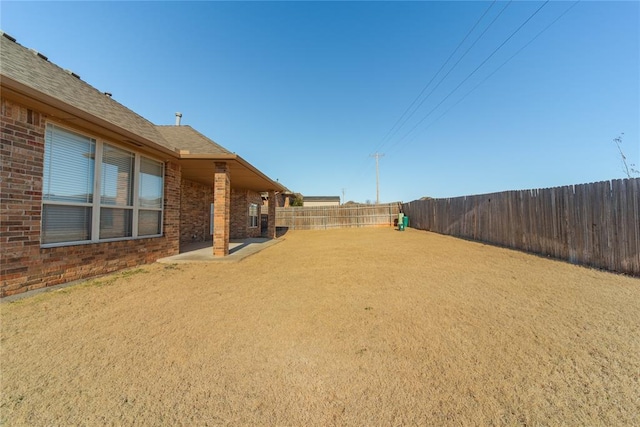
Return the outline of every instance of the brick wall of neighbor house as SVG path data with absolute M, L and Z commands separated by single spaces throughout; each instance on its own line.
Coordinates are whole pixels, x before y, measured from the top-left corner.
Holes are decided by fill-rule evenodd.
M 260 218 L 260 210 L 262 203 L 262 199 L 260 193 L 247 190 L 232 189 L 231 194 L 230 234 L 230 239 L 237 239 L 255 237 L 261 237 Z M 249 206 L 252 202 L 258 205 L 258 227 L 249 227 Z
M 184 244 L 196 241 L 212 241 L 212 236 L 210 233 L 210 206 L 213 201 L 213 186 L 200 184 L 189 180 L 183 179 L 181 185 L 181 206 L 180 229 L 180 243 Z
M 40 248 L 40 226 L 42 206 L 42 181 L 44 154 L 44 136 L 46 116 L 3 97 L 0 97 L 0 128 L 1 132 L 0 149 L 1 164 L 0 173 L 0 265 L 0 297 L 98 275 L 154 261 L 158 258 L 178 253 L 179 244 L 180 194 L 181 171 L 179 164 L 170 162 L 165 164 L 164 237 L 47 248 Z

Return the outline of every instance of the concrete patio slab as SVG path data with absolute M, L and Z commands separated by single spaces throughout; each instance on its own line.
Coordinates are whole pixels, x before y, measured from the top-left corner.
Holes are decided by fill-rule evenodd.
M 231 240 L 229 246 L 229 255 L 225 257 L 213 257 L 212 242 L 200 242 L 184 245 L 180 254 L 163 258 L 157 260 L 157 262 L 166 264 L 179 263 L 225 262 L 237 262 L 249 256 L 259 252 L 269 247 L 282 241 L 282 239 L 252 238 L 238 240 Z

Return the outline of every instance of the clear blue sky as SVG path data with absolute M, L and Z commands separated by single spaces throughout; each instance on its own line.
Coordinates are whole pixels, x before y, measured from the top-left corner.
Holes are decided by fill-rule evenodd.
M 386 155 L 380 159 L 380 202 L 415 200 L 423 196 L 440 197 L 575 184 L 625 177 L 614 139 L 624 131 L 622 147 L 630 162 L 640 166 L 640 2 L 581 1 L 501 68 L 502 64 L 575 3 L 551 0 L 499 50 L 490 56 L 543 2 L 495 2 L 453 2 L 1 2 L 1 27 L 23 45 L 46 54 L 51 61 L 80 75 L 82 79 L 156 124 L 173 124 L 175 111 L 183 112 L 183 121 L 244 158 L 272 178 L 305 195 L 341 195 L 344 187 L 347 200 L 363 201 L 376 199 L 375 161 L 370 155 L 377 151 Z M 420 108 L 396 131 L 392 128 L 486 10 L 486 15 L 424 92 Z M 457 66 L 437 85 L 457 61 Z

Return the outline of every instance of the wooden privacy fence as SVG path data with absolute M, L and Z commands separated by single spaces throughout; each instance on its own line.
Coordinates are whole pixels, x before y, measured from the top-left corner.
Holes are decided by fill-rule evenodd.
M 573 262 L 633 275 L 640 276 L 640 178 L 635 178 L 543 189 L 516 191 L 442 199 L 434 199 L 413 201 L 402 205 L 403 212 L 409 216 L 411 227 L 495 244 L 567 260 Z
M 400 203 L 391 203 L 387 204 L 367 205 L 316 206 L 312 207 L 276 207 L 276 227 L 287 227 L 293 230 L 309 230 L 337 228 L 381 226 L 393 226 L 400 210 Z

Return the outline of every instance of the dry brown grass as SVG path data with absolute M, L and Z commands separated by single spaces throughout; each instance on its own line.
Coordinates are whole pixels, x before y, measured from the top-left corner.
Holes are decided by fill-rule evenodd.
M 512 251 L 414 230 L 402 233 L 387 229 L 353 229 L 322 232 L 289 232 L 281 243 L 236 264 L 164 265 L 156 264 L 2 306 L 0 419 L 8 425 L 418 425 L 640 425 L 640 281 Z

